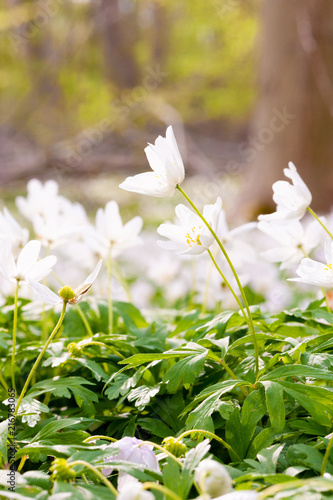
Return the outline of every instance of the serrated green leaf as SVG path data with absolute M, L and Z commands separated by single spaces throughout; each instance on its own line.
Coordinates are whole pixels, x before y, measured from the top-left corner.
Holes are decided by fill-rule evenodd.
M 285 407 L 283 397 L 283 391 L 282 387 L 278 384 L 274 382 L 268 381 L 263 381 L 261 382 L 265 389 L 266 403 L 268 412 L 270 417 L 271 425 L 278 433 L 283 430 L 285 423 Z
M 333 373 L 322 369 L 307 365 L 307 366 L 296 364 L 292 365 L 287 365 L 281 366 L 275 369 L 261 377 L 261 381 L 270 380 L 276 380 L 288 377 L 309 377 L 324 380 L 333 380 Z
M 169 393 L 174 393 L 182 385 L 187 389 L 193 384 L 196 377 L 201 371 L 203 369 L 208 352 L 208 350 L 204 350 L 206 351 L 198 355 L 188 356 L 184 359 L 179 361 L 168 370 L 165 374 L 163 378 L 163 382 L 167 384 L 167 388 Z

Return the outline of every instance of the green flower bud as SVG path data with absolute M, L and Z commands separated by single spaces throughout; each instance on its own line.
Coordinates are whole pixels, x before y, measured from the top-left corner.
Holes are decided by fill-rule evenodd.
M 174 455 L 176 457 L 181 457 L 186 455 L 187 449 L 186 445 L 180 439 L 180 441 L 175 438 L 170 436 L 170 437 L 165 438 L 162 443 L 163 447 L 168 451 Z
M 77 343 L 73 342 L 72 342 L 67 345 L 67 347 L 68 351 L 72 357 L 80 357 L 82 354 L 82 347 L 79 347 Z
M 76 475 L 75 471 L 71 465 L 67 463 L 66 459 L 60 458 L 56 458 L 52 463 L 50 469 L 52 473 L 52 477 L 53 481 L 57 481 L 71 482 L 75 480 Z
M 73 289 L 69 286 L 65 286 L 59 290 L 59 294 L 62 299 L 66 302 L 67 302 L 74 299 L 75 297 L 75 293 Z

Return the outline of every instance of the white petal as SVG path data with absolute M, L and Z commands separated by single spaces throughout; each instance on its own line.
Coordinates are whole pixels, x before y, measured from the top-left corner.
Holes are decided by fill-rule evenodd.
M 17 260 L 17 271 L 18 275 L 27 276 L 32 267 L 36 264 L 39 254 L 41 247 L 41 243 L 36 240 L 31 240 L 25 245 L 21 251 Z
M 33 281 L 39 281 L 41 280 L 51 272 L 52 268 L 56 263 L 58 258 L 54 257 L 56 256 L 50 255 L 38 261 L 37 262 L 29 272 L 29 279 Z
M 147 172 L 132 177 L 128 177 L 119 187 L 123 189 L 128 191 L 151 196 L 160 197 L 168 197 L 173 195 L 175 190 L 176 185 L 171 185 L 166 182 L 163 182 L 163 180 L 153 172 Z
M 54 305 L 61 303 L 62 301 L 61 296 L 57 295 L 46 286 L 36 281 L 29 281 L 30 284 L 37 297 L 47 303 Z
M 97 264 L 93 271 L 86 279 L 83 283 L 84 284 L 93 284 L 96 279 L 100 271 L 102 264 L 102 258 Z
M 8 280 L 10 280 L 17 275 L 16 267 L 13 255 L 11 242 L 7 240 L 2 240 L 0 248 L 0 270 Z

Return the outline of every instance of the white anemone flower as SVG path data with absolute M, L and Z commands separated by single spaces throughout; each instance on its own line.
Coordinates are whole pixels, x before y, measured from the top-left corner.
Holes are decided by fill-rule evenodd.
M 7 240 L 0 243 L 0 271 L 8 281 L 15 283 L 19 281 L 24 284 L 29 284 L 32 280 L 36 282 L 41 280 L 50 273 L 57 260 L 55 256 L 51 255 L 39 260 L 38 259 L 41 248 L 41 243 L 36 240 L 29 241 L 22 249 L 16 261 L 14 259 L 11 243 Z
M 143 489 L 143 485 L 142 484 L 138 482 L 134 485 L 131 481 L 130 484 L 126 484 L 121 491 L 117 497 L 117 500 L 155 500 L 155 496 L 149 491 Z
M 27 185 L 27 189 L 28 193 L 26 198 L 21 196 L 16 198 L 16 204 L 21 214 L 28 220 L 32 221 L 35 216 L 38 215 L 45 218 L 49 212 L 58 202 L 58 185 L 56 181 L 52 180 L 47 180 L 44 185 L 38 179 L 31 179 Z
M 160 136 L 155 140 L 155 145 L 149 144 L 145 151 L 148 161 L 153 172 L 149 172 L 136 175 L 132 177 L 128 177 L 119 187 L 125 190 L 137 193 L 158 197 L 168 197 L 173 195 L 176 188 L 184 179 L 185 175 L 184 165 L 182 160 L 174 134 L 172 126 L 169 126 L 166 131 L 166 138 Z
M 273 184 L 273 200 L 277 205 L 277 209 L 275 213 L 264 215 L 260 215 L 258 219 L 261 221 L 286 223 L 284 221 L 296 220 L 300 220 L 304 215 L 312 200 L 312 196 L 310 191 L 298 173 L 295 165 L 290 161 L 288 165 L 289 168 L 284 169 L 285 176 L 292 180 L 292 184 L 286 181 L 278 181 Z
M 301 262 L 299 267 L 296 272 L 299 278 L 288 279 L 291 281 L 295 281 L 326 288 L 333 288 L 333 241 L 329 238 L 325 243 L 325 252 L 326 264 L 319 262 L 309 258 L 304 258 Z
M 33 290 L 38 298 L 43 301 L 54 306 L 63 302 L 63 300 L 71 304 L 75 304 L 81 301 L 85 296 L 90 289 L 92 285 L 96 279 L 100 271 L 102 263 L 102 260 L 100 260 L 93 271 L 86 279 L 83 283 L 73 290 L 71 287 L 67 286 L 64 287 L 59 291 L 59 295 L 55 294 L 51 289 L 44 285 L 33 280 L 30 281 L 30 285 L 32 286 Z
M 29 238 L 29 232 L 27 228 L 22 228 L 18 222 L 14 218 L 5 206 L 2 214 L 0 211 L 0 239 L 8 239 L 14 244 L 12 245 L 22 246 L 26 244 Z
M 171 241 L 157 241 L 160 247 L 177 251 L 177 253 L 186 254 L 198 255 L 209 249 L 214 242 L 214 237 L 199 216 L 184 205 L 180 204 L 174 209 L 181 225 L 171 224 L 161 224 L 157 230 L 158 234 L 169 239 Z M 222 202 L 221 198 L 218 198 L 215 204 L 204 206 L 203 215 L 215 232 L 218 225 L 219 217 L 221 212 Z
M 308 224 L 305 229 L 300 221 L 293 221 L 286 225 L 275 224 L 262 221 L 258 223 L 258 229 L 269 236 L 277 242 L 279 246 L 270 249 L 261 253 L 261 256 L 271 262 L 281 262 L 280 269 L 282 270 L 291 268 L 299 264 L 304 256 L 310 254 L 311 251 L 319 245 L 323 231 L 322 227 L 314 220 Z
M 110 445 L 109 444 L 109 449 L 115 449 L 119 450 L 119 453 L 106 458 L 104 462 L 123 460 L 139 464 L 143 466 L 142 469 L 146 467 L 157 472 L 160 471 L 157 458 L 153 451 L 153 446 L 146 444 L 141 440 L 134 437 L 125 437 Z M 124 472 L 119 472 L 117 488 L 121 493 L 125 487 L 130 483 L 138 483 L 138 480 L 132 476 Z M 112 467 L 102 469 L 103 474 L 107 476 L 111 474 L 114 468 Z
M 232 491 L 232 481 L 230 476 L 225 467 L 221 464 L 214 460 L 210 459 L 203 459 L 199 464 L 195 471 L 195 480 L 198 484 L 201 490 L 205 493 L 214 498 L 220 495 L 223 495 Z
M 83 238 L 87 246 L 95 253 L 105 259 L 111 251 L 111 257 L 116 257 L 122 253 L 125 249 L 142 244 L 141 238 L 138 236 L 142 228 L 143 220 L 139 215 L 135 217 L 123 225 L 119 210 L 119 205 L 115 201 L 111 201 L 106 204 L 104 211 L 102 208 L 98 209 L 96 216 L 95 227 L 91 226 L 87 226 L 83 231 Z

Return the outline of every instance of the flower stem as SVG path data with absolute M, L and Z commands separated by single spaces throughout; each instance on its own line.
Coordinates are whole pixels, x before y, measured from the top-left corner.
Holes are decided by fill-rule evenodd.
M 232 370 L 227 364 L 224 359 L 220 359 L 219 361 L 220 363 L 231 377 L 232 379 L 236 380 L 240 380 L 235 374 Z M 248 395 L 248 392 L 245 387 L 240 386 L 239 389 L 240 387 L 241 393 L 242 391 L 245 397 L 249 396 Z
M 174 500 L 182 500 L 181 497 L 180 497 L 168 488 L 158 483 L 150 482 L 146 482 L 142 484 L 143 490 L 154 489 L 161 492 L 165 494 L 165 496 L 172 498 Z
M 93 333 L 88 321 L 86 317 L 79 304 L 76 304 L 76 308 L 79 314 L 86 329 L 89 336 L 92 337 L 93 337 Z
M 325 453 L 322 464 L 321 471 L 321 475 L 324 475 L 327 465 L 332 448 L 333 444 L 333 434 L 332 434 L 327 447 Z
M 117 439 L 108 436 L 100 435 L 93 435 L 95 436 L 90 436 L 83 441 L 83 443 L 85 443 L 99 439 L 104 440 L 115 442 L 117 442 Z
M 331 239 L 333 239 L 333 235 L 332 234 L 325 225 L 320 219 L 314 211 L 309 207 L 307 209 L 312 216 L 317 220 L 328 234 L 329 235 Z
M 108 289 L 108 327 L 109 335 L 113 335 L 113 308 L 112 297 L 111 282 L 112 276 L 111 269 L 111 249 L 110 249 L 108 254 L 107 265 L 107 269 Z
M 206 435 L 216 440 L 221 443 L 221 444 L 235 455 L 240 462 L 242 461 L 238 454 L 234 451 L 232 447 L 221 438 L 212 432 L 200 429 L 195 429 L 187 431 L 186 431 L 182 433 L 178 438 L 177 436 L 177 441 L 180 441 L 184 437 L 192 434 L 196 434 L 197 433 Z
M 225 258 L 234 276 L 241 294 L 244 305 L 247 312 L 249 324 L 248 322 L 249 328 L 253 337 L 253 343 L 254 344 L 255 358 L 256 374 L 258 377 L 259 365 L 259 350 L 254 326 L 246 295 L 243 288 L 241 284 L 237 273 L 224 247 L 213 229 L 192 201 L 179 185 L 175 186 L 185 198 L 196 213 L 201 219 L 209 230 L 217 243 Z
M 14 415 L 16 416 L 23 398 L 25 395 L 30 382 L 32 377 L 48 347 L 56 335 L 63 321 L 65 314 L 67 304 L 64 300 L 62 311 L 58 321 L 55 327 L 36 360 L 30 372 L 22 390 L 19 398 L 17 402 L 15 411 Z
M 139 444 L 141 445 L 137 446 L 140 447 L 144 445 L 150 445 L 161 451 L 166 454 L 181 466 L 182 466 L 182 462 L 170 452 L 163 447 L 153 442 L 149 441 L 145 441 Z
M 13 339 L 12 348 L 11 369 L 12 387 L 15 391 L 16 393 L 15 376 L 15 365 L 16 343 L 17 326 L 18 310 L 18 294 L 20 281 L 17 278 L 16 285 L 14 303 L 14 307 L 13 328 Z
M 99 470 L 89 463 L 82 460 L 77 460 L 73 462 L 68 462 L 68 463 L 72 468 L 76 465 L 81 465 L 89 469 L 93 472 L 94 472 L 97 477 L 109 488 L 116 497 L 118 496 L 118 492 L 116 489 L 106 477 Z
M 244 317 L 247 321 L 248 323 L 248 319 L 243 307 L 232 287 L 223 273 L 217 263 L 209 248 L 207 251 L 215 267 L 221 276 L 223 280 L 229 289 L 236 301 L 238 305 L 241 310 Z

